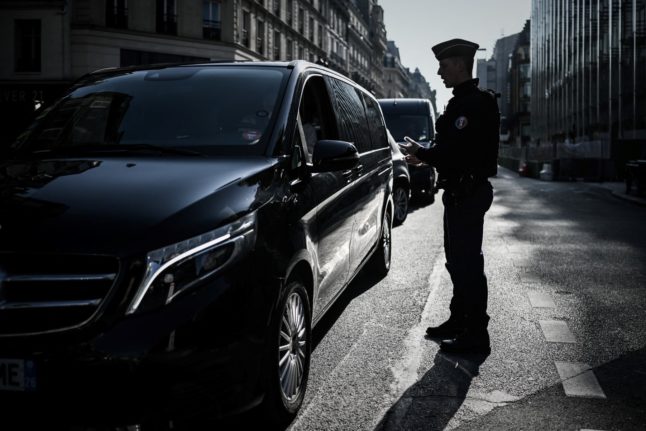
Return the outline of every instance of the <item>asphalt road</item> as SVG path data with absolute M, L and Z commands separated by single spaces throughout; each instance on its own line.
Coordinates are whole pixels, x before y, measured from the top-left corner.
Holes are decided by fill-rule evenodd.
M 317 343 L 312 358 L 311 378 L 305 405 L 290 430 L 581 430 L 645 430 L 646 422 L 646 208 L 617 199 L 595 184 L 544 182 L 523 178 L 503 169 L 493 181 L 495 192 L 494 204 L 486 216 L 484 250 L 490 289 L 489 306 L 492 353 L 487 357 L 450 356 L 440 353 L 436 343 L 422 338 L 426 327 L 447 319 L 451 285 L 443 265 L 442 202 L 413 210 L 404 224 L 393 231 L 393 262 L 390 274 L 380 281 L 365 273 L 351 285 L 341 302 L 316 330 Z M 569 375 L 562 369 L 574 364 L 577 371 Z
M 545 182 L 523 178 L 503 169 L 494 181 L 495 201 L 485 220 L 484 254 L 489 284 L 489 306 L 492 352 L 488 357 L 447 355 L 440 352 L 436 343 L 423 338 L 426 327 L 446 320 L 452 285 L 444 268 L 441 201 L 413 209 L 404 224 L 394 229 L 392 269 L 383 280 L 364 270 L 314 330 L 314 348 L 305 405 L 288 430 L 535 430 L 646 430 L 646 208 L 616 198 L 607 190 L 588 183 Z M 253 413 L 221 422 L 196 425 L 194 429 L 266 429 Z M 104 427 L 74 427 L 77 431 L 113 429 Z M 135 431 L 141 428 L 132 425 L 115 429 Z M 9 425 L 0 421 L 0 431 Z

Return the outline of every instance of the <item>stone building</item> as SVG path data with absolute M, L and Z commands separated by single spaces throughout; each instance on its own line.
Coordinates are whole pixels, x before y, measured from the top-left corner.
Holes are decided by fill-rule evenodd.
M 394 41 L 387 41 L 387 51 L 383 61 L 384 61 L 384 98 L 400 98 L 407 97 L 409 86 L 410 88 L 410 78 L 408 70 L 401 64 L 399 50 Z
M 156 63 L 202 61 L 305 60 L 322 63 L 356 80 L 379 97 L 383 96 L 383 59 L 386 49 L 383 10 L 375 0 L 56 0 L 0 0 L 0 54 L 4 61 L 0 63 L 0 114 L 7 125 L 0 132 L 0 145 L 13 138 L 18 130 L 24 128 L 36 107 L 55 99 L 76 79 L 86 73 L 102 68 Z

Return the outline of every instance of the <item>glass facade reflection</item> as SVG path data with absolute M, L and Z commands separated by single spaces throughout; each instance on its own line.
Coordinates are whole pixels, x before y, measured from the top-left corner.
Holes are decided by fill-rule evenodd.
M 532 0 L 531 51 L 531 81 L 532 143 L 541 148 L 545 157 L 560 161 L 562 171 L 575 176 L 585 176 L 581 171 L 595 171 L 593 176 L 613 176 L 620 173 L 625 159 L 646 157 L 646 114 L 646 0 Z M 580 161 L 586 159 L 595 162 L 586 167 Z

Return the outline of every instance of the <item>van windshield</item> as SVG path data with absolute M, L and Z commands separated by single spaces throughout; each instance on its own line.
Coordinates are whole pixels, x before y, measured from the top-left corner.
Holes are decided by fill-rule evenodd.
M 77 86 L 68 94 L 41 114 L 25 133 L 19 137 L 13 148 L 21 152 L 79 151 L 116 149 L 120 151 L 144 147 L 190 151 L 206 154 L 261 154 L 264 150 L 288 75 L 287 69 L 260 67 L 208 67 L 185 66 L 139 71 L 109 76 L 98 76 Z
M 393 136 L 397 142 L 403 142 L 406 135 L 417 141 L 430 141 L 433 137 L 433 127 L 429 116 L 419 115 L 412 115 L 384 112 L 384 115 L 387 126 Z

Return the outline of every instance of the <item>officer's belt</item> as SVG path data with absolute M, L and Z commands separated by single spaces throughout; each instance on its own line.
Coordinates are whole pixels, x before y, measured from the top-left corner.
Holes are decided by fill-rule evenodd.
M 472 175 L 467 177 L 466 175 L 467 179 L 455 178 L 440 178 L 437 184 L 437 188 L 448 190 L 459 187 L 460 183 L 463 181 L 467 181 L 474 185 L 478 185 L 483 184 L 489 182 L 488 177 L 482 176 L 476 176 Z

